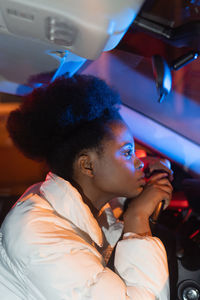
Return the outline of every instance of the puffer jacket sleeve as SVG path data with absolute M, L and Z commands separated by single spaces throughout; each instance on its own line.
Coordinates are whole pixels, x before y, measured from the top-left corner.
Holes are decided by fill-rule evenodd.
M 143 237 L 133 233 L 126 233 L 123 237 L 122 241 L 118 242 L 115 255 L 115 267 L 116 271 L 120 276 L 125 283 L 127 287 L 127 293 L 131 299 L 145 300 L 146 299 L 154 299 L 165 300 L 170 299 L 169 290 L 169 279 L 168 266 L 165 248 L 162 243 L 158 238 L 149 236 Z
M 92 248 L 73 237 L 63 239 L 61 229 L 60 234 L 60 241 L 57 237 L 55 241 L 50 237 L 48 244 L 45 237 L 45 245 L 40 242 L 40 246 L 36 248 L 41 250 L 32 257 L 27 269 L 27 275 L 33 288 L 41 292 L 41 299 L 55 300 L 66 300 L 70 299 L 77 300 L 154 300 L 169 300 L 168 271 L 165 249 L 159 239 L 150 237 L 145 238 L 141 238 L 133 234 L 125 235 L 123 240 L 118 243 L 115 256 L 115 263 L 116 273 L 103 266 L 101 256 L 96 254 L 96 248 L 93 252 Z

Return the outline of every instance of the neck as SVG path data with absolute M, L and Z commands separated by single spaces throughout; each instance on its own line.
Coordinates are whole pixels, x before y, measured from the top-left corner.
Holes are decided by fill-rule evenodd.
M 71 183 L 79 192 L 80 193 L 85 204 L 88 205 L 91 211 L 95 217 L 97 217 L 99 212 L 104 205 L 110 201 L 113 197 L 113 196 L 108 197 L 108 195 L 104 195 L 96 190 L 90 182 L 83 182 L 79 183 L 76 181 L 72 180 Z

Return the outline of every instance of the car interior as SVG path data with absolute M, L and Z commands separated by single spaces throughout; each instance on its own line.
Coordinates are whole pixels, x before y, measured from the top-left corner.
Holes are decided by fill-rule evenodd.
M 18 107 L 23 100 L 23 96 L 37 87 L 53 81 L 60 76 L 70 77 L 76 74 L 91 74 L 103 79 L 120 93 L 122 100 L 121 115 L 132 131 L 136 144 L 136 153 L 139 158 L 147 155 L 169 159 L 175 177 L 172 183 L 174 189 L 171 203 L 167 209 L 159 213 L 158 221 L 152 228 L 153 233 L 161 239 L 166 247 L 169 265 L 170 278 L 171 300 L 200 300 L 200 0 L 93 0 L 56 1 L 40 0 L 0 0 L 0 171 L 0 225 L 15 202 L 28 186 L 45 178 L 47 167 L 42 163 L 36 163 L 24 157 L 14 146 L 6 130 L 6 122 L 9 112 Z

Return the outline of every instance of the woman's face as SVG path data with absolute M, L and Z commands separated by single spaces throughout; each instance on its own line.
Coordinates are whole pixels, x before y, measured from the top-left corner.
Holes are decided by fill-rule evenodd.
M 98 189 L 103 192 L 109 194 L 114 197 L 125 197 L 129 198 L 134 197 L 141 193 L 145 184 L 144 175 L 141 169 L 143 167 L 143 163 L 135 156 L 134 141 L 131 133 L 127 126 L 121 121 L 113 121 L 109 126 L 109 130 L 111 134 L 111 138 L 105 138 L 102 143 L 103 152 L 96 156 L 94 167 L 95 165 L 94 172 L 93 182 Z

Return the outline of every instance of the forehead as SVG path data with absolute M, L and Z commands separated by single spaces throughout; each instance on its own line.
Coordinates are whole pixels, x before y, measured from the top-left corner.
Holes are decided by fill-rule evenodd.
M 116 121 L 109 124 L 110 137 L 110 142 L 113 143 L 113 142 L 119 146 L 119 147 L 124 145 L 125 144 L 130 143 L 134 145 L 134 141 L 133 136 L 130 130 L 126 124 L 124 122 L 120 121 Z

